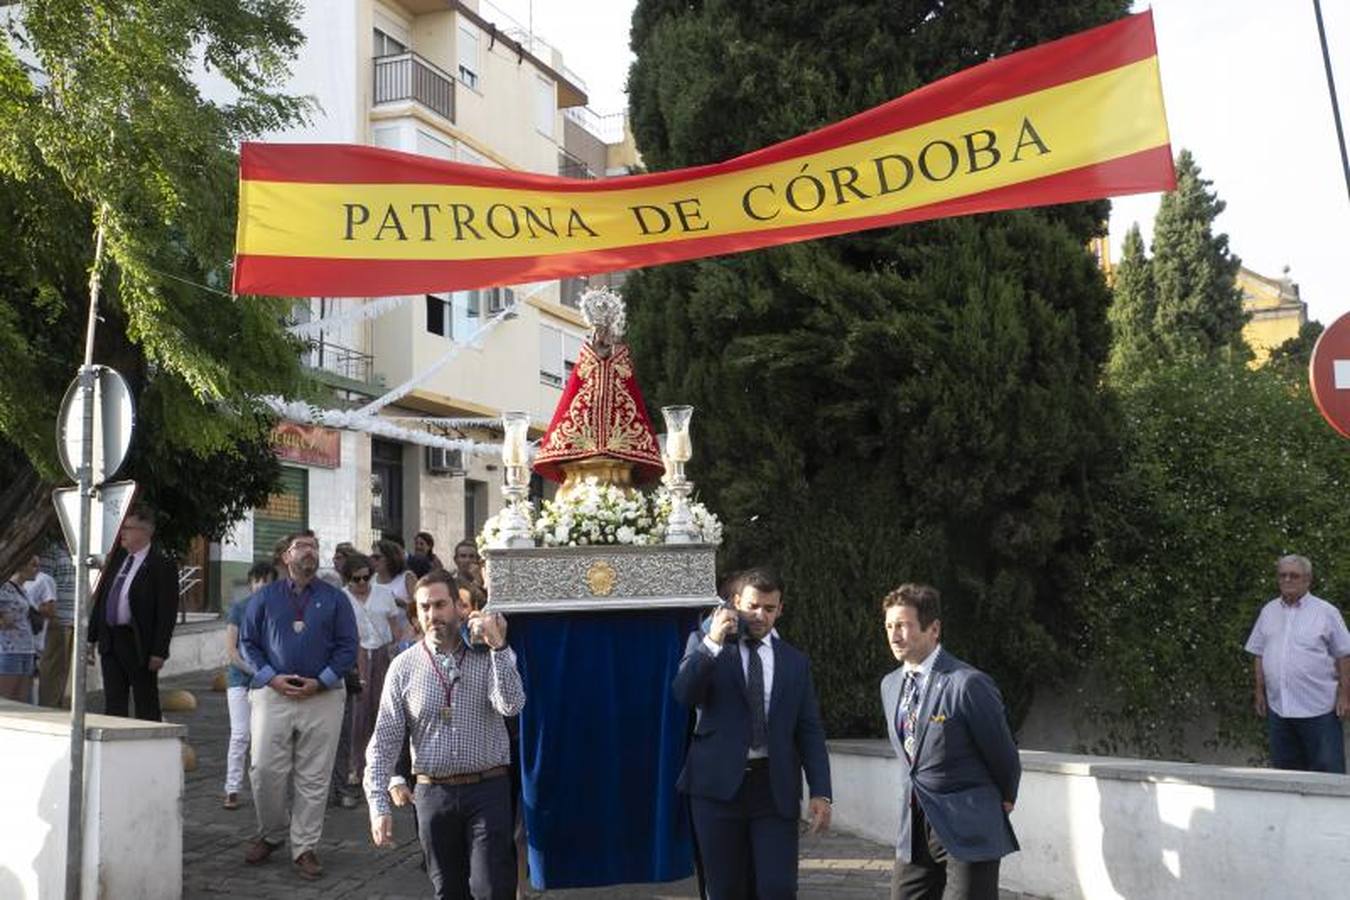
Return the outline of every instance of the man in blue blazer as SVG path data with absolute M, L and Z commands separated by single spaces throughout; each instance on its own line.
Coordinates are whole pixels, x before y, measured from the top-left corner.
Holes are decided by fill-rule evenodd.
M 951 655 L 940 646 L 941 608 L 939 591 L 928 585 L 904 584 L 883 599 L 886 635 L 893 654 L 903 665 L 883 678 L 880 690 L 889 736 L 901 763 L 901 815 L 891 893 L 892 900 L 997 900 L 1000 858 L 1019 849 L 1008 817 L 1016 800 L 1022 767 L 997 687 L 989 676 Z
M 732 607 L 718 609 L 704 629 L 691 635 L 672 687 L 676 700 L 697 710 L 693 736 L 677 787 L 690 798 L 694 830 L 703 863 L 708 900 L 728 900 L 793 898 L 796 894 L 798 829 L 803 769 L 810 789 L 810 813 L 814 832 L 829 828 L 831 788 L 827 750 L 808 658 L 779 637 L 773 627 L 783 608 L 783 584 L 773 572 L 757 567 L 739 575 Z

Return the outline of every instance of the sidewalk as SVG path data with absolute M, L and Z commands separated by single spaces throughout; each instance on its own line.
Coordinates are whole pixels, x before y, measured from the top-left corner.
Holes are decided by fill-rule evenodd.
M 419 867 L 420 856 L 409 812 L 395 810 L 396 849 L 377 849 L 370 842 L 365 804 L 353 809 L 330 808 L 325 822 L 324 839 L 317 852 L 327 874 L 317 882 L 304 882 L 293 870 L 284 850 L 259 867 L 246 866 L 242 859 L 255 825 L 251 797 L 246 787 L 238 811 L 221 809 L 225 749 L 228 737 L 228 717 L 224 693 L 210 692 L 208 675 L 200 674 L 164 680 L 161 689 L 186 688 L 194 693 L 199 707 L 191 713 L 166 713 L 166 719 L 189 727 L 189 740 L 197 756 L 197 770 L 185 774 L 184 819 L 184 897 L 211 900 L 233 896 L 250 900 L 317 900 L 321 898 L 380 898 L 384 900 L 406 900 L 429 897 L 429 882 Z M 888 897 L 893 848 L 837 832 L 819 837 L 804 836 L 801 847 L 800 896 L 804 900 L 870 900 Z M 555 900 L 683 900 L 699 896 L 693 879 L 668 884 L 619 886 L 595 889 L 550 891 L 535 895 Z

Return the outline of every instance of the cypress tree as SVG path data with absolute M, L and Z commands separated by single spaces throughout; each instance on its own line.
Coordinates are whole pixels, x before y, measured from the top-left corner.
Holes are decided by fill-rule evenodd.
M 1157 297 L 1150 264 L 1146 256 L 1139 226 L 1135 222 L 1124 239 L 1121 261 L 1116 268 L 1112 303 L 1109 316 L 1113 331 L 1111 369 L 1119 373 L 1136 371 L 1156 360 L 1159 350 L 1154 325 L 1157 314 Z
M 1025 711 L 1035 686 L 1068 670 L 1079 638 L 1077 605 L 1090 526 L 1088 485 L 1112 441 L 1112 414 L 1097 392 L 1108 351 L 1108 291 L 1086 246 L 1107 216 L 1105 202 L 944 220 L 639 271 L 629 279 L 630 333 L 644 386 L 653 403 L 691 402 L 696 406 L 694 475 L 703 495 L 728 523 L 723 567 L 776 562 L 787 576 L 783 633 L 811 654 L 829 731 L 836 736 L 882 733 L 874 686 L 893 661 L 883 639 L 878 598 L 904 580 L 929 581 L 944 591 L 944 645 L 996 675 L 1016 717 Z M 1125 2 L 954 4 L 756 0 L 694 3 L 642 0 L 635 10 L 632 38 L 637 57 L 629 81 L 634 131 L 647 166 L 663 169 L 722 160 L 837 121 L 970 65 L 1107 21 L 1126 12 Z
M 1161 346 L 1170 357 L 1179 358 L 1224 354 L 1242 361 L 1250 356 L 1242 337 L 1242 329 L 1247 319 L 1235 280 L 1241 261 L 1229 251 L 1227 235 L 1213 233 L 1214 220 L 1227 206 L 1211 189 L 1212 182 L 1201 177 L 1199 167 L 1190 151 L 1182 150 L 1176 162 L 1177 189 L 1164 195 L 1155 221 L 1151 266 L 1157 293 L 1155 332 Z

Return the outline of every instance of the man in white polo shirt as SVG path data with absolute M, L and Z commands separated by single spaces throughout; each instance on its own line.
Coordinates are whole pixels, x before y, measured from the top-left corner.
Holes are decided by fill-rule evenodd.
M 1276 563 L 1280 595 L 1264 606 L 1244 649 L 1254 656 L 1254 703 L 1256 714 L 1267 718 L 1272 762 L 1275 768 L 1340 773 L 1347 772 L 1341 721 L 1350 711 L 1350 633 L 1338 608 L 1311 594 L 1312 564 L 1305 556 L 1287 555 Z

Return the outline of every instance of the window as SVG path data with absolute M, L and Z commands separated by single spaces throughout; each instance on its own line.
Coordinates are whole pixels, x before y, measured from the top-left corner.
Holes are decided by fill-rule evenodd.
M 470 88 L 476 89 L 479 81 L 479 36 L 477 30 L 469 26 L 461 24 L 458 30 L 458 76 L 460 81 Z
M 429 333 L 449 337 L 447 333 L 447 325 L 450 320 L 450 302 L 442 296 L 429 294 L 425 296 L 426 304 L 426 328 Z
M 583 341 L 581 337 L 547 325 L 540 325 L 540 379 L 541 383 L 561 388 L 575 366 Z
M 585 276 L 562 279 L 560 283 L 560 302 L 565 306 L 575 309 L 579 309 L 580 296 L 588 289 L 589 279 Z
M 583 342 L 581 337 L 568 333 L 563 333 L 563 355 L 565 375 L 569 377 L 576 364 Z
M 473 165 L 487 165 L 485 158 L 469 149 L 462 143 L 460 143 L 457 150 L 458 161 Z
M 467 538 L 471 539 L 480 533 L 485 524 L 488 517 L 488 484 L 482 481 L 467 478 L 464 483 L 464 532 Z
M 374 57 L 393 56 L 407 52 L 407 46 L 376 26 L 374 32 L 373 53 Z
M 423 130 L 419 128 L 416 133 L 416 150 L 418 154 L 450 161 L 455 159 L 455 148 L 453 144 Z
M 555 132 L 556 101 L 553 81 L 541 77 L 536 79 L 535 86 L 535 119 L 536 129 L 541 133 L 552 138 Z
M 512 288 L 498 287 L 484 290 L 487 300 L 487 315 L 494 315 L 501 312 L 514 302 L 514 292 Z
M 401 149 L 402 138 L 401 129 L 397 126 L 376 127 L 372 129 L 372 141 L 374 146 L 383 148 L 396 150 Z
M 458 291 L 448 294 L 426 294 L 426 329 L 428 333 L 439 335 L 453 340 L 462 341 L 471 339 L 481 326 L 481 320 L 486 299 L 491 310 L 491 290 Z

